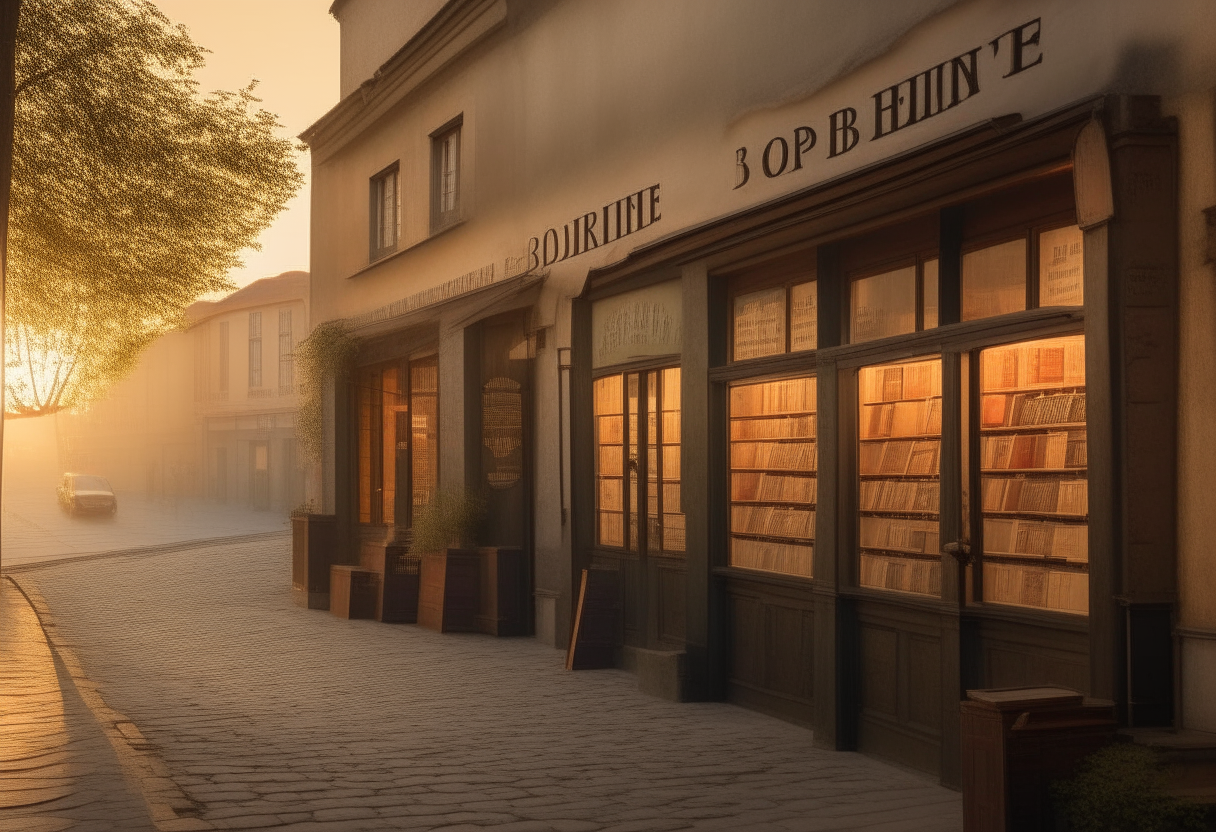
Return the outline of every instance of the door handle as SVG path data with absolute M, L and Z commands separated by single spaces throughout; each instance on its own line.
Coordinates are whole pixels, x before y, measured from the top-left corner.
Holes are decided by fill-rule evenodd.
M 942 548 L 942 553 L 947 554 L 953 557 L 963 566 L 967 566 L 973 564 L 973 557 L 969 540 L 958 540 L 953 542 L 945 544 Z

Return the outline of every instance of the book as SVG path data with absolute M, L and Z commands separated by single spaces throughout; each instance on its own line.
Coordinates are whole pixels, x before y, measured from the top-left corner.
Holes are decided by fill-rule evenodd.
M 731 566 L 809 577 L 813 577 L 813 546 L 808 544 L 795 544 L 753 540 L 744 538 L 731 537 L 730 546 L 730 562 Z

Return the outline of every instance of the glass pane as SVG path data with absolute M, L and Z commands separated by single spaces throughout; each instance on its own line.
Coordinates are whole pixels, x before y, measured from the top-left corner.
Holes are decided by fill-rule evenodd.
M 627 439 L 627 506 L 628 548 L 633 551 L 637 551 L 639 542 L 638 525 L 639 501 L 639 427 L 638 414 L 639 410 L 640 384 L 639 374 L 631 373 L 626 376 L 626 408 L 628 432 Z
M 794 352 L 817 349 L 817 280 L 792 286 L 790 292 L 790 350 Z
M 1026 309 L 1026 240 L 1020 239 L 964 253 L 962 260 L 962 320 L 974 320 Z
M 938 277 L 939 271 L 939 260 L 935 258 L 924 262 L 922 266 L 922 282 L 923 330 L 935 328 L 939 325 L 939 315 L 938 311 L 939 297 Z
M 1071 226 L 1044 232 L 1039 235 L 1039 306 L 1083 306 L 1083 233 L 1079 227 Z
M 785 287 L 780 287 L 739 296 L 734 299 L 734 318 L 733 325 L 734 339 L 733 360 L 742 360 L 783 353 L 786 349 L 785 334 L 786 319 L 785 308 Z
M 981 354 L 981 494 L 983 513 L 983 591 L 985 601 L 1086 614 L 1088 610 L 1088 529 L 1087 450 L 1084 335 L 1076 335 L 986 349 Z
M 659 413 L 658 382 L 659 374 L 656 370 L 646 374 L 647 393 L 646 416 L 647 433 L 646 448 L 647 487 L 646 492 L 646 544 L 648 552 L 658 553 L 662 547 L 660 496 Z
M 680 454 L 681 428 L 681 372 L 678 367 L 662 370 L 661 378 L 662 416 L 661 431 L 662 453 L 662 549 L 669 553 L 685 551 L 685 529 L 684 516 L 681 510 L 681 477 Z
M 381 378 L 382 416 L 381 422 L 382 436 L 382 468 L 381 472 L 382 484 L 382 522 L 389 524 L 395 523 L 397 436 L 397 413 L 400 407 L 399 370 L 395 367 L 382 369 Z
M 916 305 L 916 270 L 914 265 L 901 269 L 852 281 L 851 290 L 850 342 L 858 343 L 915 331 Z
M 779 381 L 739 385 L 730 389 L 730 464 L 731 468 L 730 561 L 731 566 L 812 577 L 817 491 L 817 453 L 816 434 L 817 382 L 813 376 Z
M 941 592 L 939 505 L 941 424 L 941 361 L 934 358 L 862 368 L 859 374 L 859 498 L 860 586 L 939 596 Z
M 411 499 L 413 507 L 421 507 L 429 504 L 437 486 L 438 475 L 438 358 L 428 358 L 418 361 L 414 361 L 409 364 L 410 378 L 411 469 Z
M 622 376 L 615 375 L 595 380 L 593 387 L 593 395 L 595 422 L 596 464 L 598 526 L 597 541 L 600 546 L 624 547 L 624 433 Z

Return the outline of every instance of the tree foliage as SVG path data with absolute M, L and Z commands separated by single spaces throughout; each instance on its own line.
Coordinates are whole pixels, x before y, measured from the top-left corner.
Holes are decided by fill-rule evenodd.
M 324 393 L 327 382 L 346 377 L 357 348 L 357 342 L 340 319 L 319 323 L 307 337 L 297 345 L 294 355 L 300 399 L 296 417 L 296 434 L 303 454 L 309 461 L 320 462 L 324 454 Z
M 291 140 L 276 136 L 276 117 L 258 107 L 252 85 L 240 91 L 201 95 L 192 74 L 203 64 L 205 51 L 146 0 L 24 0 L 17 43 L 15 136 L 10 221 L 6 379 L 7 409 L 11 415 L 35 415 L 86 402 L 132 368 L 141 350 L 159 335 L 184 323 L 184 309 L 204 294 L 233 288 L 225 275 L 302 184 Z

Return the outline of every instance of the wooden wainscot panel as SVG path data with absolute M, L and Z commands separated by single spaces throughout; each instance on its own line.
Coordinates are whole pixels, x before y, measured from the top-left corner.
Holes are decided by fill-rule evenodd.
M 594 568 L 582 570 L 580 586 L 570 644 L 567 653 L 566 670 L 600 669 L 612 667 L 616 664 L 617 636 L 620 630 L 621 602 L 621 573 L 616 570 Z
M 809 589 L 793 588 L 732 576 L 727 583 L 732 649 L 729 668 L 729 699 L 734 703 L 800 724 L 809 725 L 813 723 L 814 608 Z
M 900 604 L 896 598 L 889 602 L 867 599 L 858 603 L 861 700 L 862 707 L 858 727 L 858 749 L 936 774 L 941 764 L 942 649 L 938 613 Z
M 1082 630 L 1074 632 L 1050 626 L 991 619 L 979 622 L 982 644 L 982 685 L 987 688 L 1038 686 L 1058 686 L 1089 693 L 1088 634 Z
M 685 640 L 686 628 L 687 588 L 686 570 L 681 565 L 673 566 L 660 562 L 655 567 L 656 582 L 658 587 L 657 634 L 660 641 L 669 644 L 682 646 Z

